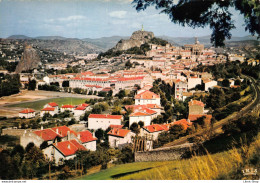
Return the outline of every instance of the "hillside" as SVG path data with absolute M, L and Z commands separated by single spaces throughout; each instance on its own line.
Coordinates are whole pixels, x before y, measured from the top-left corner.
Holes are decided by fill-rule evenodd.
M 254 179 L 258 180 L 257 176 L 244 176 L 242 170 L 246 167 L 259 168 L 259 158 L 260 148 L 260 136 L 258 133 L 256 140 L 249 145 L 245 143 L 240 146 L 236 148 L 229 145 L 231 147 L 228 150 L 220 152 L 215 153 L 211 153 L 207 152 L 204 156 L 193 155 L 190 159 L 185 159 L 173 161 L 153 162 L 140 162 L 118 165 L 109 169 L 100 171 L 100 172 L 81 177 L 78 179 L 83 180 L 109 180 L 113 179 L 128 180 L 205 180 L 224 179 L 233 180 L 250 179 Z M 237 141 L 239 144 L 239 137 Z M 222 143 L 223 139 L 219 142 Z

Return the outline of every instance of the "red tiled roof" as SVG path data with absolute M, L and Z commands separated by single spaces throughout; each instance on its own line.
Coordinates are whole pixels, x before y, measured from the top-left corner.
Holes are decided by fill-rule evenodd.
M 150 114 L 142 112 L 136 112 L 129 115 L 130 116 L 149 116 Z
M 85 131 L 78 132 L 79 137 L 80 136 L 79 140 L 83 143 L 89 142 L 97 140 L 97 138 L 94 138 L 91 132 L 87 130 Z
M 58 104 L 54 102 L 51 102 L 47 104 L 51 106 L 51 107 L 55 107 L 59 105 Z
M 107 87 L 103 89 L 102 90 L 102 91 L 107 92 L 113 89 L 110 88 L 112 87 Z
M 90 105 L 88 104 L 84 103 L 79 106 L 89 107 L 88 106 Z
M 39 130 L 32 132 L 34 133 L 40 137 L 45 141 L 54 140 L 57 136 L 61 136 L 60 135 L 56 133 L 56 132 L 51 129 L 42 129 L 44 130 Z
M 160 98 L 158 95 L 148 90 L 145 91 L 141 93 L 136 95 L 135 98 L 136 99 L 153 99 Z
M 182 119 L 177 121 L 176 121 L 171 124 L 174 125 L 183 125 L 184 129 L 185 130 L 192 125 L 192 122 L 188 122 L 186 119 Z
M 194 105 L 198 105 L 202 107 L 204 107 L 204 103 L 200 101 L 196 100 L 192 100 L 189 102 L 189 106 Z
M 54 132 L 56 132 L 62 137 L 66 137 L 68 133 L 69 130 L 70 134 L 75 134 L 73 135 L 77 136 L 77 133 L 66 126 L 61 126 L 57 127 L 51 128 Z
M 78 107 L 73 110 L 85 110 L 87 108 L 84 106 L 78 106 Z
M 129 130 L 117 128 L 114 128 L 112 129 L 108 132 L 108 135 L 111 135 L 120 137 L 124 137 L 131 131 Z
M 99 118 L 114 119 L 122 119 L 123 116 L 121 115 L 117 115 L 103 114 L 91 114 L 90 113 L 89 118 Z
M 56 143 L 53 144 L 53 146 L 61 152 L 64 156 L 68 156 L 73 155 L 79 150 L 86 150 L 86 148 L 80 144 L 74 139 L 73 140 L 60 142 Z
M 156 104 L 146 104 L 147 107 L 150 108 L 154 109 L 158 108 L 162 108 Z
M 36 112 L 32 109 L 28 109 L 30 108 L 26 109 L 25 109 L 19 112 L 20 113 L 26 114 Z
M 113 128 L 123 128 L 123 125 L 114 125 L 112 124 L 108 127 Z
M 42 111 L 54 111 L 56 109 L 53 107 L 47 107 L 41 110 Z
M 151 125 L 142 127 L 151 133 L 165 130 L 166 128 L 161 125 L 157 124 L 155 124 Z
M 73 105 L 63 105 L 62 108 L 75 108 L 75 106 Z
M 142 113 L 146 113 L 146 115 L 151 115 L 156 113 L 157 112 L 153 110 L 148 108 L 148 107 L 145 106 L 147 105 L 126 105 L 125 107 L 127 110 L 132 109 L 134 113 L 140 112 Z

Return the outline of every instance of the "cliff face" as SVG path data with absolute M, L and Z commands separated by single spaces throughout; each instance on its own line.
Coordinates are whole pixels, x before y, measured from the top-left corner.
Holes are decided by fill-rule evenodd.
M 18 64 L 15 71 L 17 73 L 21 73 L 23 71 L 31 70 L 38 67 L 38 65 L 41 61 L 39 56 L 36 50 L 34 49 L 30 46 L 26 46 L 24 50 L 24 52 L 19 63 Z
M 125 40 L 121 39 L 113 49 L 116 51 L 119 50 L 125 50 L 129 49 L 133 47 L 139 47 L 143 44 L 148 42 L 150 39 L 154 38 L 154 36 L 153 32 L 144 31 L 138 30 L 140 31 L 135 31 L 130 38 L 131 39 Z

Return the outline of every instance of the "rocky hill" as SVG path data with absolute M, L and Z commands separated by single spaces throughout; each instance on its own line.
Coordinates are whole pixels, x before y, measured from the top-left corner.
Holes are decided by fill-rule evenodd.
M 116 45 L 113 49 L 114 51 L 127 50 L 134 47 L 140 47 L 142 44 L 147 43 L 153 38 L 154 38 L 154 36 L 153 32 L 144 31 L 138 30 L 140 31 L 135 31 L 130 38 L 130 39 L 125 40 L 121 39 Z
M 21 73 L 22 71 L 26 71 L 31 70 L 38 67 L 38 65 L 41 61 L 41 60 L 38 53 L 37 54 L 37 50 L 36 50 L 30 46 L 27 45 L 24 50 L 23 54 L 21 58 L 21 60 L 18 64 L 15 71 L 17 73 Z

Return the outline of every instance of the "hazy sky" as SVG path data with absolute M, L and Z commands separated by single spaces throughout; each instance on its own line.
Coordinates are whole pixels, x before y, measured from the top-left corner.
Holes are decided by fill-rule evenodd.
M 33 37 L 40 36 L 61 36 L 73 38 L 96 38 L 116 35 L 125 36 L 130 36 L 133 31 L 141 29 L 142 23 L 145 30 L 154 32 L 156 36 L 165 35 L 175 37 L 189 37 L 210 35 L 211 31 L 207 28 L 201 29 L 194 29 L 171 23 L 166 14 L 159 14 L 159 12 L 152 7 L 144 11 L 138 13 L 133 6 L 130 0 L 0 0 L 0 37 L 4 38 L 13 35 L 24 35 Z M 243 36 L 250 34 L 244 30 L 242 16 L 237 13 L 239 12 L 232 11 L 237 29 L 232 31 L 232 36 Z

